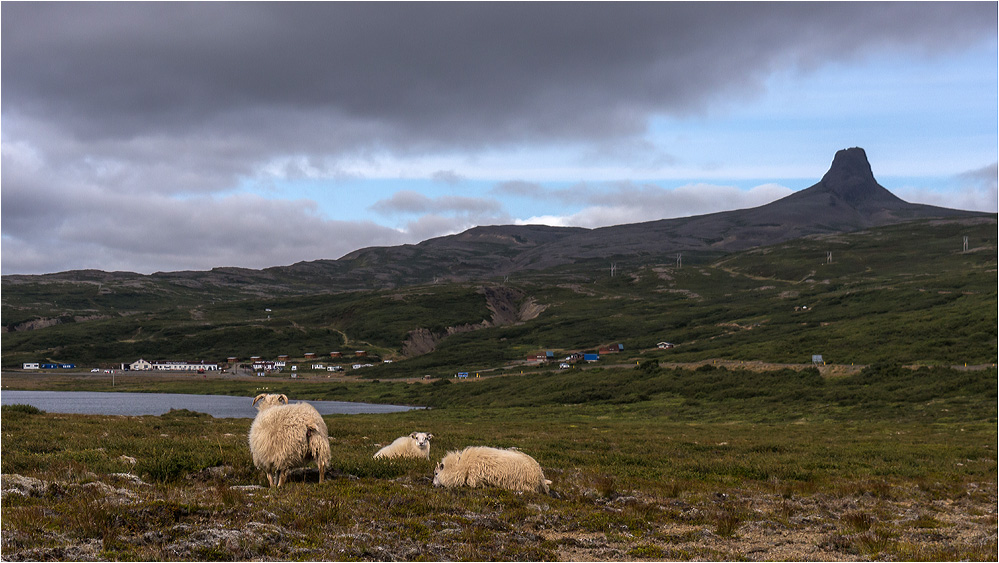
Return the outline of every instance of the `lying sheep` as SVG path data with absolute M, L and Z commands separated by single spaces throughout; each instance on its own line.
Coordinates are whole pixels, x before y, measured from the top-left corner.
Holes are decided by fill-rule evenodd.
M 249 431 L 249 444 L 255 466 L 265 472 L 270 486 L 282 486 L 290 468 L 304 465 L 313 460 L 318 464 L 320 484 L 331 458 L 327 426 L 314 406 L 307 403 L 288 404 L 287 395 L 259 394 L 252 402 L 259 409 Z
M 433 482 L 435 486 L 452 487 L 467 486 L 471 487 L 494 486 L 515 491 L 532 491 L 548 493 L 551 482 L 545 478 L 540 465 L 530 456 L 514 449 L 502 449 L 487 447 L 467 447 L 463 450 L 449 452 L 437 465 Z
M 373 455 L 374 459 L 383 458 L 408 457 L 417 458 L 421 457 L 429 460 L 430 442 L 433 438 L 433 434 L 422 432 L 414 432 L 409 435 L 400 437 L 396 439 L 390 444 L 382 448 Z

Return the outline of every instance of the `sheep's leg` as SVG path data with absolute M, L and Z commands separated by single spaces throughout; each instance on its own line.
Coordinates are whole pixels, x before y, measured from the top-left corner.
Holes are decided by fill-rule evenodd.
M 284 483 L 287 472 L 288 471 L 282 470 L 278 472 L 278 482 L 277 486 L 279 487 Z
M 274 482 L 272 474 L 269 472 L 265 472 L 266 475 L 269 483 L 269 487 L 273 487 L 274 486 Z
M 319 484 L 323 483 L 325 470 L 324 464 L 320 462 L 317 462 L 318 467 L 319 471 Z

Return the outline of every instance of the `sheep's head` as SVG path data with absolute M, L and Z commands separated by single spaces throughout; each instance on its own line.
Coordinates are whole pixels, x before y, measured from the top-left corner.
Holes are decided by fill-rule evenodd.
M 414 432 L 410 434 L 410 438 L 416 441 L 418 447 L 422 450 L 428 450 L 430 446 L 430 442 L 433 438 L 433 434 L 422 432 Z
M 439 479 L 439 475 L 444 469 L 444 464 L 443 460 L 438 462 L 435 468 L 434 474 L 433 485 L 438 487 L 443 486 Z
M 443 457 L 437 464 L 435 468 L 433 482 L 434 486 L 442 487 L 443 486 L 454 486 L 456 480 L 455 469 L 459 466 L 460 460 L 460 452 L 452 451 Z
M 262 411 L 273 406 L 276 406 L 284 404 L 288 404 L 288 399 L 286 395 L 282 394 L 258 394 L 252 404 L 260 411 Z

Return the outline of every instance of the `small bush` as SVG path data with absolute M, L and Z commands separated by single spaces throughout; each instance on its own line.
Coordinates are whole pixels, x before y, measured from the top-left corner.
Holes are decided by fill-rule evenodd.
M 3 405 L 0 409 L 5 413 L 9 413 L 16 412 L 30 415 L 43 414 L 46 412 L 31 405 L 23 404 L 13 404 L 11 405 Z

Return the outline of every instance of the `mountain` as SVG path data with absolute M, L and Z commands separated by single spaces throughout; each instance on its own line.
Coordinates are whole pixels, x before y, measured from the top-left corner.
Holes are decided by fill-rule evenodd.
M 367 248 L 350 253 L 338 261 L 355 273 L 365 269 L 377 278 L 402 280 L 407 275 L 414 275 L 427 282 L 435 276 L 459 279 L 505 275 L 524 269 L 543 269 L 588 259 L 640 255 L 667 256 L 678 252 L 707 250 L 729 252 L 778 243 L 809 235 L 852 231 L 922 219 L 982 216 L 986 214 L 904 202 L 876 181 L 864 149 L 855 147 L 838 151 L 828 171 L 815 185 L 763 206 L 697 216 L 589 229 L 539 226 L 499 226 L 477 227 L 459 234 L 431 239 L 415 245 Z M 288 267 L 292 269 L 304 268 L 303 263 Z

